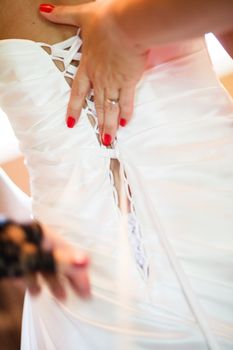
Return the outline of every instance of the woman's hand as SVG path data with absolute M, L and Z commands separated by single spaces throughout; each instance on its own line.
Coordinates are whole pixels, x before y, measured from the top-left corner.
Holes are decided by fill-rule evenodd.
M 56 269 L 56 274 L 42 273 L 42 276 L 53 294 L 59 299 L 64 299 L 66 295 L 64 283 L 64 278 L 76 294 L 82 298 L 90 298 L 90 285 L 88 273 L 89 261 L 88 257 L 83 253 L 74 249 L 73 247 L 60 237 L 44 226 L 43 227 L 44 239 L 42 244 L 45 251 L 52 251 L 55 259 Z M 34 292 L 32 291 L 40 292 L 40 288 L 37 277 L 30 281 L 27 278 L 27 284 L 29 281 L 29 291 Z
M 79 68 L 73 83 L 67 114 L 67 118 L 71 121 L 78 120 L 87 95 L 92 85 L 94 90 L 95 102 L 100 132 L 102 136 L 102 141 L 104 145 L 109 146 L 114 140 L 118 126 L 124 126 L 129 122 L 133 109 L 135 87 L 145 68 L 147 54 L 144 50 L 133 45 L 117 24 L 114 18 L 112 2 L 104 0 L 76 6 L 66 6 L 40 5 L 40 13 L 47 19 L 53 22 L 73 25 L 81 28 L 83 41 L 82 56 Z
M 32 295 L 36 295 L 40 292 L 42 280 L 46 283 L 53 295 L 59 299 L 65 299 L 66 295 L 65 286 L 65 280 L 80 297 L 85 298 L 90 297 L 90 286 L 88 276 L 88 268 L 89 262 L 87 256 L 80 252 L 75 251 L 69 244 L 46 228 L 35 222 L 24 224 L 20 224 L 14 221 L 2 219 L 0 222 L 0 278 L 12 278 L 22 286 L 27 287 Z
M 54 233 L 45 226 L 37 223 L 30 220 L 31 214 L 31 203 L 30 198 L 17 187 L 0 168 L 0 212 L 3 216 L 0 213 L 0 278 L 12 278 L 19 285 L 28 287 L 31 294 L 36 295 L 40 292 L 41 286 L 41 280 L 44 280 L 55 297 L 59 299 L 64 299 L 66 295 L 64 284 L 64 279 L 79 296 L 86 298 L 90 296 L 90 287 L 88 275 L 88 270 L 89 262 L 86 255 L 76 250 L 59 236 Z M 25 221 L 28 224 L 20 224 Z M 5 219 L 10 217 L 10 220 Z

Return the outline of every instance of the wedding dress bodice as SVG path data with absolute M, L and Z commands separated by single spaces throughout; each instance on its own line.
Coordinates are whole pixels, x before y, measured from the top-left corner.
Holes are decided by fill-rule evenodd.
M 119 131 L 113 150 L 98 144 L 98 127 L 91 95 L 87 100 L 87 105 L 83 110 L 79 123 L 71 130 L 65 126 L 65 117 L 70 91 L 66 78 L 72 78 L 76 70 L 74 62 L 80 59 L 81 40 L 76 36 L 52 46 L 27 40 L 0 40 L 0 105 L 8 116 L 24 153 L 30 176 L 34 216 L 50 226 L 76 246 L 84 250 L 91 256 L 92 266 L 90 271 L 94 299 L 89 303 L 75 300 L 71 293 L 66 305 L 55 302 L 46 292 L 36 301 L 26 297 L 22 349 L 68 349 L 75 350 L 78 343 L 81 350 L 104 349 L 120 349 L 120 341 L 124 342 L 123 349 L 144 350 L 154 349 L 191 350 L 229 350 L 233 345 L 233 289 L 232 266 L 233 234 L 233 123 L 232 102 L 217 81 L 205 49 L 160 65 L 145 72 L 137 88 L 134 115 L 128 127 Z M 110 165 L 111 158 L 117 158 L 123 168 L 125 186 L 131 205 L 132 213 L 127 222 L 127 237 L 123 237 L 130 247 L 128 253 L 124 251 L 125 243 L 121 241 L 122 220 Z M 64 71 L 59 70 L 55 61 L 63 61 Z M 95 122 L 94 127 L 90 121 L 90 116 Z

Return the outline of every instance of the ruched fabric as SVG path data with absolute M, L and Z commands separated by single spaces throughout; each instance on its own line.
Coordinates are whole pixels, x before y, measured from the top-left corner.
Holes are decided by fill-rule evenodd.
M 233 109 L 232 101 L 217 80 L 210 64 L 208 55 L 205 49 L 155 67 L 146 72 L 137 87 L 134 115 L 132 120 L 126 128 L 119 130 L 114 154 L 119 160 L 126 174 L 132 197 L 132 202 L 139 227 L 135 232 L 135 224 L 129 226 L 128 232 L 129 256 L 124 268 L 123 244 L 118 234 L 121 230 L 121 215 L 116 202 L 113 182 L 109 168 L 113 152 L 100 145 L 84 108 L 79 123 L 71 130 L 65 127 L 65 116 L 71 88 L 64 77 L 75 72 L 69 65 L 79 46 L 80 38 L 74 37 L 67 41 L 53 46 L 54 55 L 61 58 L 66 44 L 73 49 L 67 53 L 66 60 L 68 75 L 58 70 L 53 61 L 53 57 L 42 48 L 42 44 L 27 40 L 4 40 L 0 42 L 0 105 L 8 116 L 25 156 L 30 176 L 34 216 L 51 227 L 77 247 L 82 249 L 90 255 L 92 263 L 90 272 L 93 294 L 91 302 L 79 300 L 69 291 L 69 299 L 63 304 L 55 300 L 45 288 L 40 298 L 33 299 L 27 294 L 25 300 L 22 339 L 22 350 L 101 350 L 105 349 L 120 350 L 230 350 L 233 346 Z

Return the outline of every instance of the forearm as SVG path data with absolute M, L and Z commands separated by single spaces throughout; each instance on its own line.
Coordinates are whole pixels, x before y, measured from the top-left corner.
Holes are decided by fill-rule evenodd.
M 200 36 L 210 31 L 217 33 L 228 31 L 233 27 L 233 1 L 231 0 L 177 0 L 112 0 L 112 8 L 115 20 L 123 31 L 134 43 L 137 47 L 146 49 L 158 45 L 163 45 L 171 42 L 175 42 Z
M 30 220 L 31 214 L 31 207 L 30 198 L 15 185 L 8 177 L 0 167 L 0 213 L 6 216 L 15 220 L 24 221 Z

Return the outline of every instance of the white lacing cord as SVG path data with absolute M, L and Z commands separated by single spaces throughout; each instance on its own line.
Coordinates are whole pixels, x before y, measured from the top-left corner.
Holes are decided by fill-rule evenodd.
M 73 37 L 62 42 L 57 44 L 51 45 L 44 43 L 39 42 L 40 47 L 49 48 L 50 52 L 49 55 L 53 61 L 59 61 L 63 63 L 64 67 L 64 71 L 61 72 L 65 78 L 68 78 L 73 80 L 76 73 L 78 69 L 78 65 L 76 66 L 72 64 L 72 61 L 80 62 L 81 56 L 81 52 L 79 52 L 82 45 L 82 40 L 78 37 Z M 84 109 L 87 115 L 92 116 L 95 124 L 93 128 L 96 134 L 99 135 L 98 122 L 95 110 L 94 103 L 91 99 L 94 95 L 94 93 L 92 89 L 86 99 L 86 103 L 87 105 Z M 78 29 L 78 36 L 80 31 Z
M 148 280 L 149 274 L 149 260 L 147 256 L 143 241 L 141 230 L 136 214 L 132 196 L 130 192 L 130 187 L 124 170 L 121 162 L 118 157 L 117 140 L 116 140 L 112 148 L 106 148 L 105 146 L 101 146 L 104 156 L 110 159 L 117 159 L 120 164 L 120 177 L 124 186 L 124 190 L 126 195 L 126 199 L 128 199 L 130 204 L 130 213 L 127 214 L 128 218 L 127 222 L 128 224 L 128 232 L 135 258 L 136 264 L 138 268 L 140 274 L 145 282 Z M 98 120 L 96 114 L 93 101 L 87 100 L 86 113 L 92 115 L 95 121 L 94 130 L 98 136 L 99 133 L 98 124 Z M 113 174 L 109 166 L 109 174 L 110 182 L 113 194 L 114 201 L 117 208 L 122 207 L 119 202 L 119 198 L 115 184 L 115 183 Z M 119 213 L 120 218 L 124 213 L 124 209 L 120 208 Z M 122 192 L 122 196 L 124 195 Z
M 125 209 L 126 205 L 122 208 L 122 204 L 119 201 L 119 197 L 115 186 L 114 177 L 110 168 L 109 170 L 110 182 L 111 184 L 114 200 L 117 208 L 119 208 L 119 214 L 120 218 L 126 215 L 127 217 L 127 234 L 129 238 L 134 255 L 137 267 L 141 276 L 145 282 L 148 280 L 149 272 L 149 261 L 147 257 L 143 243 L 143 240 L 139 223 L 136 215 L 132 197 L 129 190 L 129 185 L 124 171 L 121 162 L 120 165 L 120 177 L 122 181 L 124 189 L 121 194 L 121 199 L 124 195 L 126 201 L 129 200 L 130 204 L 130 213 L 127 213 L 127 209 Z
M 145 281 L 148 279 L 149 271 L 149 265 L 144 246 L 140 226 L 135 211 L 132 196 L 130 193 L 130 187 L 126 176 L 125 171 L 121 171 L 122 175 L 121 176 L 127 198 L 130 204 L 130 214 L 128 214 L 128 232 L 135 258 L 136 263 L 139 271 Z M 81 57 L 80 49 L 83 41 L 78 37 L 73 37 L 61 43 L 53 45 L 49 45 L 44 43 L 38 43 L 40 46 L 49 48 L 51 53 L 49 54 L 52 60 L 62 62 L 64 66 L 64 70 L 62 73 L 65 78 L 69 78 L 73 80 L 78 67 L 72 65 L 72 61 L 80 61 Z M 98 121 L 95 109 L 94 103 L 91 99 L 94 95 L 93 90 L 91 90 L 89 95 L 86 99 L 86 106 L 84 110 L 87 117 L 90 116 L 93 118 L 94 124 L 92 127 L 97 137 L 99 136 Z M 116 153 L 117 142 L 116 140 L 112 148 L 106 148 L 105 146 L 101 146 L 102 154 L 109 159 L 118 159 L 122 169 L 122 165 Z M 115 183 L 113 174 L 109 166 L 109 175 L 114 201 L 120 217 L 122 214 L 119 209 L 119 199 L 115 184 Z
M 143 240 L 139 224 L 135 214 L 129 212 L 128 217 L 128 226 L 129 230 L 130 238 L 134 252 L 135 258 L 137 265 L 139 271 L 142 277 L 145 282 L 148 280 L 149 274 L 149 261 L 147 257 L 145 249 L 143 245 Z
M 73 79 L 77 71 L 77 67 L 73 65 L 72 66 L 72 61 L 76 61 L 79 62 L 81 58 L 81 53 L 77 51 L 79 51 L 81 47 L 82 43 L 81 39 L 77 37 L 73 37 L 69 39 L 68 39 L 63 42 L 57 44 L 51 45 L 44 43 L 40 43 L 42 42 L 36 43 L 39 45 L 43 48 L 49 48 L 50 52 L 51 53 L 48 53 L 53 61 L 59 61 L 63 63 L 64 67 L 64 71 L 62 71 L 62 72 L 64 76 L 65 77 Z
M 136 260 L 140 273 L 145 281 L 147 281 L 149 276 L 149 259 L 147 255 L 145 247 L 139 222 L 137 217 L 132 195 L 130 192 L 130 186 L 124 169 L 121 161 L 119 160 L 120 163 L 122 168 L 121 174 L 122 180 L 124 184 L 126 194 L 130 204 L 130 214 L 128 222 L 129 224 L 129 231 L 131 235 L 131 239 L 134 247 L 134 251 Z

